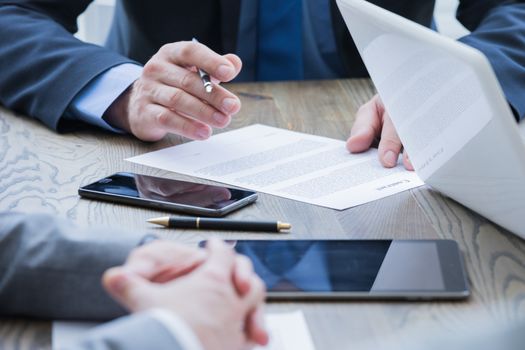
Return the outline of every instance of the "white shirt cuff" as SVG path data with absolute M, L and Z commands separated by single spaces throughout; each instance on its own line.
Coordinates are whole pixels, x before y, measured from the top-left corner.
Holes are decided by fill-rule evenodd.
M 152 309 L 145 313 L 162 324 L 173 336 L 183 349 L 188 350 L 204 350 L 199 340 L 193 331 L 182 318 L 171 312 L 163 309 Z
M 122 133 L 122 130 L 113 127 L 103 119 L 104 114 L 111 105 L 133 82 L 139 78 L 142 73 L 143 67 L 135 64 L 125 63 L 114 67 L 99 75 L 83 88 L 71 103 L 68 109 L 69 116 L 114 132 Z

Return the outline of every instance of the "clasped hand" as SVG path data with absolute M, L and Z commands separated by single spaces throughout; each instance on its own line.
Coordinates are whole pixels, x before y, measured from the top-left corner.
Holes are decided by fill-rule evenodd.
M 104 274 L 103 285 L 113 298 L 130 311 L 135 312 L 159 308 L 172 312 L 184 320 L 195 333 L 205 349 L 246 349 L 255 344 L 265 345 L 268 341 L 268 335 L 265 329 L 263 317 L 263 307 L 265 296 L 265 288 L 263 283 L 253 270 L 253 266 L 247 257 L 236 254 L 232 248 L 217 240 L 209 240 L 206 249 L 189 247 L 168 241 L 159 240 L 136 249 L 131 253 L 123 266 L 112 268 Z

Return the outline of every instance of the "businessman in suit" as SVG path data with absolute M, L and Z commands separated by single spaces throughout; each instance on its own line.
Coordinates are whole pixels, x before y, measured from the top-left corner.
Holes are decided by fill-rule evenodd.
M 218 82 L 237 80 L 274 80 L 321 79 L 343 77 L 365 77 L 367 73 L 338 10 L 334 0 L 202 0 L 198 2 L 129 0 L 117 2 L 116 13 L 107 45 L 103 48 L 78 41 L 71 35 L 77 30 L 76 19 L 92 1 L 86 0 L 0 0 L 0 102 L 11 109 L 39 119 L 51 128 L 58 129 L 71 120 L 81 120 L 113 130 L 127 131 L 144 140 L 157 141 L 167 133 L 175 133 L 194 139 L 205 139 L 211 135 L 212 127 L 225 127 L 240 108 L 240 100 L 234 95 L 216 84 L 212 93 L 206 93 L 194 67 L 205 69 Z M 456 17 L 473 33 L 459 40 L 482 51 L 491 62 L 509 102 L 519 119 L 525 115 L 524 83 L 525 77 L 525 3 L 521 0 L 461 0 Z M 402 147 L 385 110 L 377 96 L 360 110 L 348 144 L 350 151 L 358 152 L 368 148 L 375 137 L 382 137 L 379 147 L 380 159 L 385 166 L 393 166 Z M 378 5 L 428 27 L 432 27 L 435 0 L 372 0 Z M 196 36 L 203 44 L 188 42 Z
M 157 240 L 146 242 L 152 237 L 126 232 L 120 233 L 101 228 L 80 229 L 69 222 L 58 220 L 48 215 L 26 215 L 15 213 L 0 213 L 0 316 L 19 316 L 52 319 L 105 320 L 119 318 L 96 329 L 73 348 L 83 349 L 244 349 L 251 344 L 264 344 L 269 340 L 260 317 L 264 296 L 264 285 L 255 274 L 248 259 L 234 254 L 232 249 L 219 241 L 211 241 L 206 250 L 184 246 L 172 242 Z M 102 288 L 101 278 L 104 274 L 104 287 L 123 308 L 110 298 Z M 131 312 L 131 316 L 125 316 L 125 309 Z
M 144 236 L 127 232 L 119 233 L 101 228 L 81 229 L 68 222 L 45 215 L 26 215 L 14 213 L 0 213 L 0 316 L 28 316 L 40 318 L 94 320 L 99 321 L 120 317 L 91 331 L 78 343 L 71 346 L 74 350 L 91 349 L 154 349 L 158 350 L 239 349 L 252 343 L 265 344 L 269 339 L 260 320 L 263 294 L 259 280 L 253 276 L 252 266 L 243 258 L 235 257 L 230 249 L 215 242 L 205 251 L 158 240 L 148 243 Z M 482 321 L 477 317 L 469 324 L 471 332 L 453 337 L 436 333 L 432 327 L 413 330 L 401 337 L 405 342 L 401 345 L 385 336 L 381 344 L 363 344 L 364 339 L 357 339 L 346 347 L 362 350 L 375 349 L 487 349 L 522 350 L 525 339 L 525 318 L 510 324 L 500 322 Z M 106 295 L 99 282 L 103 273 L 105 289 L 132 314 L 124 317 L 125 310 Z M 243 322 L 246 326 L 246 332 L 241 331 Z

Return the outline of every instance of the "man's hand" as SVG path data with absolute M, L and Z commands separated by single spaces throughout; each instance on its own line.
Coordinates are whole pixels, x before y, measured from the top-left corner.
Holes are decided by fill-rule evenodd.
M 368 150 L 377 139 L 380 138 L 378 149 L 379 158 L 384 167 L 391 168 L 397 165 L 399 155 L 402 149 L 402 145 L 392 122 L 379 96 L 375 95 L 371 100 L 362 106 L 358 110 L 355 122 L 352 128 L 350 137 L 347 141 L 347 148 L 350 152 L 355 153 L 362 152 Z M 403 152 L 403 163 L 406 169 L 410 170 L 414 170 L 412 165 L 406 152 Z
M 206 349 L 220 349 L 224 348 L 241 349 L 252 343 L 264 345 L 268 340 L 268 335 L 265 329 L 262 309 L 265 295 L 263 282 L 255 275 L 249 258 L 235 254 L 231 248 L 218 241 L 210 241 L 206 250 L 182 246 L 175 243 L 159 240 L 137 249 L 131 253 L 125 265 L 107 271 L 103 279 L 104 286 L 113 297 L 132 312 L 156 308 L 172 311 L 187 322 L 194 331 Z
M 166 240 L 159 239 L 148 244 L 137 248 L 130 253 L 125 264 L 121 268 L 117 268 L 117 271 L 125 270 L 155 283 L 165 283 L 189 273 L 204 263 L 208 255 L 207 251 L 204 249 L 192 247 Z M 241 296 L 247 293 L 251 287 L 253 268 L 249 259 L 241 255 L 236 255 L 236 262 L 233 275 L 234 283 Z
M 202 140 L 208 138 L 212 132 L 211 127 L 223 128 L 231 122 L 231 116 L 240 110 L 240 99 L 219 85 L 215 85 L 211 93 L 206 92 L 195 67 L 206 70 L 215 82 L 228 82 L 236 77 L 242 66 L 241 60 L 234 54 L 219 55 L 204 45 L 193 42 L 178 42 L 164 46 L 146 63 L 141 77 L 112 104 L 106 113 L 105 118 L 110 124 L 130 132 L 140 139 L 147 141 L 156 141 L 162 138 L 168 133 L 174 133 L 193 139 Z
M 125 264 L 122 267 L 116 268 L 116 271 L 123 271 L 135 274 L 154 283 L 165 283 L 189 273 L 203 264 L 207 257 L 207 252 L 203 249 L 192 247 L 166 240 L 159 239 L 135 249 L 130 253 Z

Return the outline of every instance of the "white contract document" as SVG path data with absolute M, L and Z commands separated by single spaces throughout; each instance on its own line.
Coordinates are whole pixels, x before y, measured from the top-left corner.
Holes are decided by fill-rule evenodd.
M 270 341 L 268 345 L 263 347 L 256 347 L 255 350 L 315 350 L 313 342 L 311 338 L 307 324 L 301 311 L 293 311 L 293 312 L 266 314 L 266 324 L 270 337 Z M 66 348 L 74 344 L 78 341 L 90 330 L 98 325 L 97 323 L 77 322 L 53 322 L 52 329 L 52 346 L 53 350 L 57 350 Z
M 210 180 L 330 208 L 341 210 L 382 198 L 423 185 L 422 180 L 413 172 L 406 171 L 400 162 L 396 168 L 386 169 L 380 163 L 375 149 L 359 154 L 350 154 L 346 149 L 343 141 L 256 124 L 217 135 L 205 141 L 194 141 L 127 159 L 132 162 L 191 176 Z

